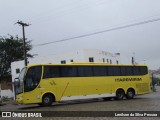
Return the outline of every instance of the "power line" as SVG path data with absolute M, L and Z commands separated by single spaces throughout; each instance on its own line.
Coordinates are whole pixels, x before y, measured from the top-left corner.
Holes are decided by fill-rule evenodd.
M 95 3 L 97 8 L 97 3 L 101 4 L 102 3 L 106 1 L 103 1 L 99 2 L 101 1 L 92 2 L 94 1 L 90 2 L 86 4 L 86 1 L 85 4 L 80 4 L 80 5 L 71 7 L 72 8 L 68 8 L 68 5 L 66 10 L 65 8 L 64 10 L 65 6 L 59 7 L 61 9 L 54 9 L 47 12 L 46 11 L 44 16 L 43 14 L 41 15 L 40 16 L 40 17 L 36 19 L 36 18 L 32 20 L 32 22 L 34 21 L 38 21 L 35 23 L 37 24 L 39 20 L 40 21 L 46 21 L 46 18 L 48 17 L 52 17 L 50 16 L 55 15 L 51 18 L 54 20 L 56 19 L 54 18 L 58 18 L 65 15 L 70 14 L 74 12 L 78 9 L 80 13 L 81 12 L 85 9 L 85 10 L 90 8 L 91 6 L 92 8 Z M 77 4 L 73 4 L 73 5 L 77 5 Z M 51 20 L 49 19 L 47 19 L 47 20 Z M 72 6 L 72 3 L 71 5 Z
M 30 16 L 28 20 L 33 22 L 35 21 L 34 25 L 35 24 L 37 24 L 37 23 L 46 21 L 48 20 L 46 19 L 51 20 L 47 18 L 50 17 L 53 15 L 55 15 L 51 18 L 54 20 L 55 20 L 60 17 L 74 12 L 78 9 L 79 10 L 81 10 L 78 12 L 82 12 L 85 9 L 87 9 L 91 7 L 93 7 L 91 6 L 95 4 L 97 5 L 95 6 L 100 5 L 104 2 L 106 2 L 105 0 L 103 1 L 96 0 L 98 1 L 93 2 L 95 1 L 92 1 L 88 3 L 85 2 L 85 4 L 81 4 L 77 6 L 79 7 L 75 6 L 72 5 L 76 5 L 78 4 L 74 4 L 77 2 L 73 2 L 73 4 L 69 3 L 69 4 L 65 4 L 53 9 L 43 13 L 42 15 L 42 13 L 38 15 L 32 16 Z M 9 26 L 6 26 L 2 28 L 0 28 L 0 29 L 2 33 L 2 29 L 4 31 L 8 31 L 8 28 L 10 31 L 12 26 L 13 27 L 12 25 L 7 25 Z M 68 5 L 70 6 L 74 6 L 70 8 L 70 7 L 68 8 Z M 66 7 L 67 5 L 67 9 Z
M 73 37 L 62 39 L 54 41 L 43 43 L 35 45 L 35 47 L 42 46 L 54 43 L 68 41 L 74 39 L 76 39 L 90 36 L 103 33 L 112 31 L 117 30 L 123 29 L 131 27 L 140 25 L 149 23 L 153 22 L 160 21 L 160 18 L 154 18 L 156 19 L 152 19 L 139 22 L 126 25 L 112 28 L 100 31 L 86 34 L 81 35 Z

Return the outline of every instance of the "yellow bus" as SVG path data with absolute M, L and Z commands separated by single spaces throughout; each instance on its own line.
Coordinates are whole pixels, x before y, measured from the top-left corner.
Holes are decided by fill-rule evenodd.
M 115 97 L 117 99 L 122 99 L 125 97 L 128 99 L 132 99 L 136 95 L 150 93 L 150 79 L 147 66 L 145 65 L 118 65 L 103 63 L 71 63 L 69 64 L 43 64 L 31 65 L 23 68 L 19 76 L 17 85 L 15 86 L 16 94 L 16 101 L 19 103 L 26 104 L 37 103 L 40 105 L 47 106 L 52 105 L 53 102 L 57 102 L 67 100 L 83 99 L 94 98 L 102 98 L 106 99 Z

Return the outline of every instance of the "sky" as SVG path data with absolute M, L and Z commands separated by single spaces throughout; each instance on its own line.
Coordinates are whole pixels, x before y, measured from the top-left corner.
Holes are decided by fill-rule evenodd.
M 33 49 L 29 52 L 32 54 L 37 54 L 40 56 L 45 56 L 54 54 L 58 54 L 75 51 L 75 50 L 90 49 L 97 49 L 107 51 L 113 53 L 120 53 L 126 56 L 130 59 L 134 54 L 136 62 L 140 63 L 144 63 L 148 65 L 150 69 L 156 69 L 160 68 L 160 53 L 159 55 L 160 47 L 160 20 L 159 20 L 145 24 L 140 24 L 135 26 L 127 27 L 123 29 L 119 29 L 105 32 L 99 34 L 95 34 L 90 36 L 82 37 L 61 42 L 52 43 L 41 46 L 37 46 L 40 44 L 62 40 L 79 36 L 88 34 L 120 27 L 154 19 L 160 19 L 160 0 L 0 0 L 0 36 L 5 36 L 10 35 L 22 37 L 22 28 L 17 24 L 15 24 L 18 20 L 31 25 L 25 28 L 25 34 L 27 39 L 32 41 Z

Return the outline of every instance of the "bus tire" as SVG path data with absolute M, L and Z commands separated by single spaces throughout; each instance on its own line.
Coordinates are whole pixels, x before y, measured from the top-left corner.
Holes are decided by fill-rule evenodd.
M 42 106 L 51 106 L 53 102 L 53 95 L 51 94 L 45 94 L 42 98 Z
M 122 89 L 118 89 L 116 92 L 116 99 L 118 100 L 122 100 L 124 98 L 125 94 L 124 90 Z
M 135 93 L 134 89 L 131 88 L 127 90 L 126 97 L 128 99 L 133 99 L 135 95 Z

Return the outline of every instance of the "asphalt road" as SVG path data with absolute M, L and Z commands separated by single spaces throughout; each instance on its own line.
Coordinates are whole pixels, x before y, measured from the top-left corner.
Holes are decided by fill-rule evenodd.
M 126 99 L 122 100 L 111 100 L 105 101 L 102 99 L 93 99 L 81 100 L 69 101 L 58 103 L 56 103 L 49 107 L 41 107 L 36 104 L 28 105 L 18 105 L 11 103 L 1 106 L 0 105 L 0 110 L 3 111 L 21 111 L 19 112 L 26 111 L 36 111 L 34 112 L 43 111 L 54 111 L 52 112 L 61 111 L 103 111 L 143 111 L 160 111 L 160 87 L 156 87 L 157 91 L 150 94 L 143 95 L 139 96 L 137 96 L 133 99 L 129 100 Z M 97 117 L 93 118 L 91 117 L 87 117 L 87 119 L 122 119 L 122 118 L 127 120 L 131 118 L 129 117 Z M 153 117 L 146 117 L 148 118 L 143 117 L 140 119 L 159 119 L 160 117 L 159 118 Z M 63 118 L 59 117 L 56 119 L 70 119 L 72 118 L 68 117 Z M 78 116 L 76 116 L 78 117 L 73 119 L 84 119 L 84 117 Z M 55 119 L 50 117 L 51 118 L 45 118 L 46 119 Z M 41 118 L 41 119 L 45 119 L 43 118 Z M 135 119 L 137 118 L 136 116 Z M 132 119 L 134 119 L 133 117 Z

